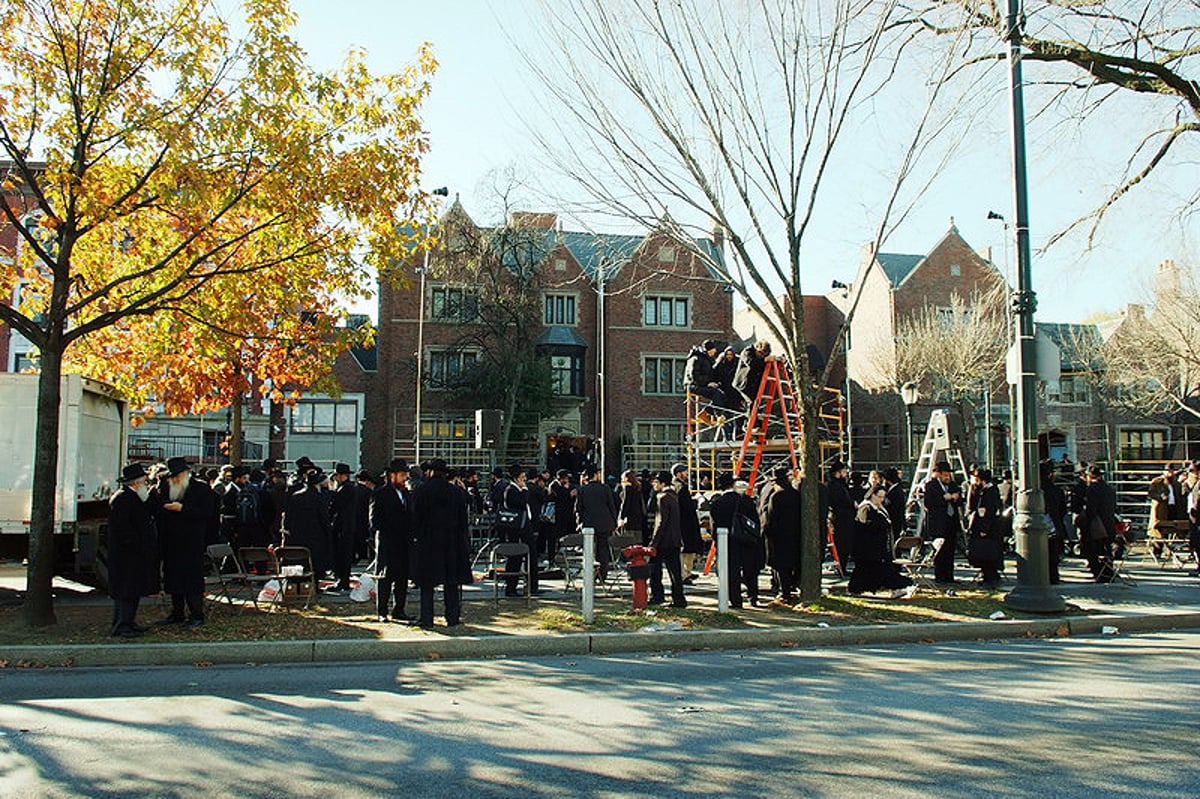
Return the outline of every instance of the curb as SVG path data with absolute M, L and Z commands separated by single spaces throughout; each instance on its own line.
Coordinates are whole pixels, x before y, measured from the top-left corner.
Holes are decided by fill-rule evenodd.
M 174 666 L 183 665 L 313 663 L 495 658 L 706 650 L 747 650 L 786 647 L 838 647 L 1087 635 L 1099 634 L 1104 626 L 1117 626 L 1122 633 L 1200 628 L 1200 612 L 1134 615 L 1067 616 L 1053 619 L 924 623 L 835 627 L 801 627 L 748 630 L 700 630 L 650 633 L 631 632 L 425 638 L 395 640 L 344 639 L 287 641 L 150 644 L 44 645 L 0 647 L 0 660 L 50 666 Z

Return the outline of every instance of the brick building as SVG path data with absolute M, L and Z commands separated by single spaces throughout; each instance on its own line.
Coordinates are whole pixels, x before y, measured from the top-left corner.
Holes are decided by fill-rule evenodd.
M 533 254 L 531 280 L 539 296 L 540 321 L 532 328 L 538 355 L 549 360 L 553 398 L 512 431 L 507 451 L 507 460 L 546 465 L 555 449 L 573 446 L 581 453 L 602 446 L 606 471 L 613 474 L 621 467 L 654 468 L 682 457 L 684 425 L 683 372 L 688 349 L 705 339 L 732 340 L 732 295 L 707 269 L 705 258 L 721 258 L 722 241 L 702 238 L 692 242 L 697 251 L 679 244 L 661 228 L 644 235 L 595 234 L 561 229 L 555 214 L 514 214 L 507 225 L 524 230 Z M 464 332 L 478 324 L 479 303 L 486 302 L 489 288 L 455 280 L 454 256 L 445 246 L 431 255 L 427 274 L 418 277 L 415 262 L 404 286 L 383 282 L 380 288 L 375 372 L 357 371 L 350 362 L 338 367 L 344 387 L 361 388 L 366 398 L 361 462 L 374 465 L 398 455 L 413 459 L 417 446 L 417 353 L 420 348 L 422 381 L 419 435 L 422 459 L 437 453 L 460 465 L 489 466 L 494 452 L 475 449 L 475 404 L 439 388 L 439 379 L 472 369 L 482 361 L 481 343 L 464 344 Z M 456 200 L 442 219 L 447 241 L 464 228 L 485 236 L 491 229 L 477 226 Z M 515 269 L 503 272 L 503 280 L 518 280 Z

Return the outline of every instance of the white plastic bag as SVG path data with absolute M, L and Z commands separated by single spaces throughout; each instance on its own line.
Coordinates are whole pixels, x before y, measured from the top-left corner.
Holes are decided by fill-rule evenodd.
M 350 593 L 350 600 L 356 602 L 366 602 L 374 600 L 376 596 L 376 584 L 374 578 L 368 574 L 362 574 L 359 578 L 358 585 L 353 588 Z
M 282 589 L 281 583 L 275 579 L 271 579 L 264 584 L 258 595 L 257 600 L 258 603 L 271 604 L 277 600 Z

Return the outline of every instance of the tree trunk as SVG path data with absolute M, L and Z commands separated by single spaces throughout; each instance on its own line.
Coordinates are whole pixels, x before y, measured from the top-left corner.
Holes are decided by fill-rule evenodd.
M 239 391 L 231 407 L 229 455 L 229 463 L 234 466 L 242 466 L 243 452 L 243 394 Z
M 507 406 L 504 410 L 500 439 L 497 443 L 497 460 L 500 465 L 506 463 L 510 437 L 515 413 L 517 398 L 523 377 L 524 367 L 524 359 L 518 359 L 510 389 L 508 393 Z
M 817 601 L 821 595 L 822 566 L 826 537 L 826 521 L 820 517 L 819 486 L 821 479 L 821 463 L 819 417 L 818 410 L 820 402 L 819 390 L 807 377 L 801 378 L 793 377 L 800 386 L 803 379 L 802 411 L 804 415 L 801 441 L 803 478 L 800 486 L 801 498 L 801 553 L 800 598 L 807 603 Z
M 55 561 L 54 534 L 58 474 L 62 361 L 62 345 L 59 337 L 52 334 L 46 346 L 40 349 L 37 409 L 35 423 L 34 467 L 32 489 L 26 598 L 22 611 L 23 621 L 30 626 L 40 627 L 56 624 L 52 590 Z

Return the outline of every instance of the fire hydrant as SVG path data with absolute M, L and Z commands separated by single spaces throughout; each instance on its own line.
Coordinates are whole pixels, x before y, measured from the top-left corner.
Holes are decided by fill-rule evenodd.
M 641 545 L 633 545 L 622 550 L 622 554 L 628 563 L 628 573 L 633 583 L 633 609 L 644 609 L 648 606 L 647 585 L 647 580 L 650 575 L 650 566 L 648 560 L 656 555 L 656 549 Z

